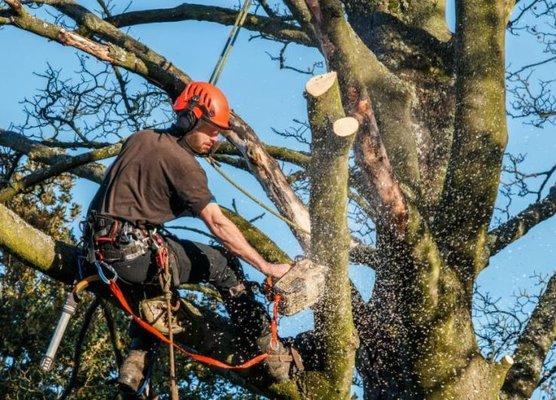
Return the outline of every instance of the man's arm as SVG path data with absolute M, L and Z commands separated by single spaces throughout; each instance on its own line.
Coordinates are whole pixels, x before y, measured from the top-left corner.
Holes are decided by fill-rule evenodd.
M 200 213 L 200 217 L 210 230 L 229 251 L 240 257 L 266 275 L 278 278 L 284 275 L 292 266 L 288 264 L 276 264 L 268 263 L 247 241 L 237 226 L 224 215 L 218 205 L 214 203 L 210 203 L 204 207 Z

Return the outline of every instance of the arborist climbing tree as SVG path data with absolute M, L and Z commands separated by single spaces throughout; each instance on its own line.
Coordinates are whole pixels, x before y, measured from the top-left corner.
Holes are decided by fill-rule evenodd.
M 13 99 L 9 89 L 2 95 L 13 103 L 26 97 L 24 121 L 0 132 L 2 174 L 0 186 L 0 245 L 2 249 L 0 328 L 5 342 L 1 352 L 0 398 L 54 398 L 67 381 L 69 340 L 79 335 L 70 329 L 51 375 L 40 372 L 37 346 L 44 352 L 63 301 L 61 286 L 50 286 L 29 272 L 29 266 L 71 286 L 80 252 L 65 227 L 65 213 L 56 207 L 68 199 L 73 176 L 103 184 L 91 208 L 87 239 L 89 266 L 82 264 L 82 272 L 100 275 L 87 289 L 102 291 L 88 310 L 78 309 L 73 318 L 95 319 L 95 308 L 114 310 L 103 299 L 113 299 L 134 320 L 132 353 L 138 363 L 118 373 L 108 352 L 113 324 L 91 324 L 91 341 L 83 346 L 87 359 L 73 376 L 76 390 L 66 396 L 107 397 L 114 391 L 105 377 L 120 379 L 123 387 L 143 389 L 150 342 L 161 341 L 159 356 L 163 350 L 206 356 L 235 367 L 263 354 L 258 336 L 272 330 L 272 318 L 250 297 L 251 285 L 242 288 L 237 259 L 223 250 L 174 238 L 156 226 L 183 213 L 200 216 L 206 208 L 219 214 L 193 152 L 206 153 L 217 130 L 228 140 L 210 156 L 233 178 L 232 167 L 254 175 L 280 219 L 264 216 L 292 233 L 306 257 L 328 268 L 322 300 L 314 309 L 314 326 L 291 340 L 283 339 L 277 361 L 288 366 L 287 377 L 269 374 L 268 358 L 243 371 L 183 361 L 192 375 L 202 380 L 207 369 L 252 393 L 272 398 L 349 399 L 354 381 L 367 399 L 527 399 L 537 389 L 553 390 L 556 282 L 549 265 L 541 287 L 529 298 L 523 314 L 488 306 L 484 310 L 490 318 L 477 318 L 477 306 L 490 300 L 475 289 L 482 273 L 503 281 L 506 265 L 493 257 L 515 243 L 511 256 L 523 266 L 520 276 L 534 271 L 524 256 L 530 230 L 540 224 L 551 228 L 556 208 L 553 159 L 536 175 L 519 171 L 520 157 L 504 156 L 508 139 L 507 112 L 540 126 L 555 121 L 549 81 L 535 86 L 528 73 L 551 62 L 554 9 L 552 1 L 455 0 L 455 29 L 448 29 L 445 3 L 437 0 L 401 1 L 350 0 L 262 1 L 241 15 L 234 6 L 187 4 L 165 9 L 141 10 L 103 2 L 4 0 L 0 5 L 0 47 L 4 50 L 3 66 L 17 64 L 3 84 L 23 90 L 29 77 L 15 74 L 26 65 L 17 56 L 22 50 L 12 43 L 23 37 L 46 41 L 55 58 L 67 59 L 70 51 L 79 51 L 77 80 L 51 62 L 42 76 L 45 90 Z M 269 126 L 231 112 L 228 125 L 212 121 L 210 100 L 191 97 L 192 79 L 184 71 L 185 59 L 205 57 L 206 43 L 182 33 L 163 37 L 175 50 L 175 58 L 167 59 L 152 36 L 165 21 L 174 29 L 191 20 L 230 25 L 240 17 L 255 39 L 274 40 L 283 46 L 274 58 L 284 74 L 312 72 L 303 93 L 307 110 L 295 110 L 299 129 L 285 134 L 311 143 L 304 151 L 276 146 Z M 250 221 L 220 207 L 244 236 L 234 235 L 254 258 L 248 259 L 236 242 L 232 250 L 258 267 L 273 265 L 285 271 L 292 261 Z M 177 301 L 172 289 L 181 283 L 214 279 L 220 292 L 196 286 L 226 303 L 233 323 L 218 309 Z M 529 61 L 504 43 L 506 32 L 534 34 L 549 56 Z M 503 214 L 495 197 L 516 189 L 530 194 L 531 204 L 513 202 Z M 304 54 L 316 54 L 321 67 L 305 69 L 291 63 L 292 42 Z M 353 262 L 374 269 L 374 279 L 352 285 L 347 271 Z M 141 130 L 154 124 L 160 110 L 172 107 L 174 127 Z M 269 120 L 292 106 L 267 92 Z M 141 171 L 137 186 L 110 188 L 135 169 Z M 300 350 L 305 371 L 294 371 L 290 343 Z M 186 379 L 170 377 L 182 395 L 195 385 Z M 234 313 L 233 301 L 244 299 L 253 314 Z M 262 98 L 248 85 L 242 85 L 240 96 Z M 516 149 L 533 157 L 546 151 L 539 147 Z M 178 154 L 187 159 L 180 174 L 173 173 Z M 169 309 L 186 315 L 185 326 L 174 321 Z M 503 174 L 505 159 L 510 176 L 522 179 L 514 187 Z M 118 156 L 109 171 L 97 160 Z M 357 288 L 374 285 L 369 301 Z M 25 51 L 25 60 L 37 60 L 42 52 Z M 526 186 L 530 174 L 540 181 L 538 187 Z M 157 329 L 144 337 L 145 321 Z M 239 319 L 262 318 L 260 326 Z M 139 164 L 133 154 L 149 151 Z M 260 64 L 238 59 L 245 68 Z M 171 375 L 186 372 L 177 363 Z M 169 154 L 151 150 L 168 145 Z M 231 200 L 218 195 L 222 206 Z M 298 89 L 283 93 L 302 96 Z M 133 217 L 150 210 L 149 216 Z
M 159 279 L 166 266 L 157 255 L 161 246 L 167 252 L 170 284 L 175 290 L 183 283 L 210 283 L 217 288 L 233 321 L 237 325 L 247 357 L 267 352 L 270 356 L 266 361 L 270 374 L 280 381 L 288 379 L 292 361 L 289 350 L 279 342 L 271 343 L 270 319 L 265 310 L 255 299 L 251 289 L 247 284 L 236 256 L 240 257 L 269 277 L 280 278 L 290 269 L 291 265 L 269 263 L 249 244 L 235 224 L 222 213 L 208 187 L 206 175 L 195 156 L 208 154 L 217 141 L 220 130 L 229 129 L 230 108 L 223 93 L 212 84 L 192 81 L 175 101 L 176 123 L 166 130 L 144 130 L 130 136 L 125 142 L 116 160 L 111 166 L 89 209 L 86 238 L 91 264 L 97 263 L 100 269 L 109 268 L 106 274 L 113 273 L 127 297 L 152 297 L 160 287 Z M 131 349 L 120 370 L 119 382 L 123 388 L 135 392 L 140 388 L 150 361 L 149 353 L 158 339 L 133 321 L 130 333 L 132 337 Z M 161 228 L 164 223 L 184 215 L 199 217 L 225 248 L 213 247 L 187 240 L 180 240 L 162 233 Z

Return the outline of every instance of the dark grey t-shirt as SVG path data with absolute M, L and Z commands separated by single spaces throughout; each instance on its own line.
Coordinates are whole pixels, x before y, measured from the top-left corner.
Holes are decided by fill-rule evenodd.
M 192 151 L 181 146 L 177 141 L 177 137 L 165 131 L 143 130 L 132 135 L 126 140 L 118 157 L 108 170 L 103 182 L 89 208 L 103 214 L 119 217 L 134 223 L 159 225 L 181 216 L 197 216 L 204 207 L 214 199 L 207 185 L 207 177 Z

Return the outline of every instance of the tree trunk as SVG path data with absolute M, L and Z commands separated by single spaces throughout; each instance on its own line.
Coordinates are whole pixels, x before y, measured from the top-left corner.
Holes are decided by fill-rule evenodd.
M 388 271 L 377 273 L 369 315 L 361 335 L 361 346 L 358 352 L 357 366 L 363 380 L 366 399 L 432 399 L 453 400 L 476 399 L 493 400 L 497 399 L 506 374 L 511 364 L 511 358 L 504 359 L 502 363 L 496 364 L 486 361 L 480 354 L 473 329 L 470 310 L 471 294 L 450 267 L 442 263 L 440 267 L 439 286 L 439 302 L 437 306 L 428 310 L 426 317 L 418 316 L 416 310 L 423 308 L 414 290 L 405 283 L 417 278 L 407 271 L 417 270 L 415 263 L 408 259 L 402 260 L 397 256 L 383 259 L 382 265 L 388 266 Z

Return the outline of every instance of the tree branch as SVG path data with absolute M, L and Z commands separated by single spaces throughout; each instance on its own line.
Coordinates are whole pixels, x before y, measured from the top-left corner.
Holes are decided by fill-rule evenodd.
M 150 23 L 173 22 L 191 20 L 213 22 L 225 25 L 233 25 L 237 15 L 237 11 L 221 7 L 185 3 L 178 6 L 171 8 L 127 12 L 106 18 L 106 21 L 117 27 L 123 27 Z M 260 32 L 266 36 L 272 37 L 279 41 L 292 42 L 312 47 L 316 45 L 300 28 L 276 18 L 265 17 L 252 14 L 248 14 L 244 23 L 243 28 L 248 30 Z
M 65 161 L 56 163 L 50 167 L 38 170 L 18 180 L 9 182 L 7 186 L 0 191 L 0 203 L 4 203 L 23 191 L 45 180 L 69 171 L 81 165 L 111 157 L 118 154 L 122 145 L 120 143 L 103 148 L 94 150 L 87 153 L 72 157 L 68 157 Z
M 504 151 L 507 141 L 507 131 L 505 95 L 504 37 L 505 31 L 502 0 L 474 0 L 457 2 L 457 33 L 456 52 L 457 64 L 455 133 L 440 208 L 434 218 L 436 222 L 436 234 L 451 251 L 453 265 L 458 265 L 471 277 L 483 268 L 489 258 L 484 247 L 497 193 Z
M 242 232 L 250 244 L 268 261 L 274 263 L 289 263 L 291 260 L 286 253 L 281 250 L 272 240 L 261 231 L 243 217 L 229 209 L 224 207 L 222 207 L 223 212 L 231 221 L 235 223 Z
M 16 214 L 2 204 L 0 204 L 0 246 L 33 268 L 40 271 L 53 278 L 68 284 L 73 283 L 78 250 L 74 247 L 58 240 L 54 240 L 49 236 L 29 225 Z
M 261 143 L 267 153 L 274 158 L 278 160 L 294 164 L 304 168 L 308 166 L 310 162 L 310 154 L 303 152 L 294 150 L 284 147 L 269 145 L 270 144 Z M 216 154 L 242 155 L 242 153 L 235 147 L 229 143 L 225 142 L 217 149 Z
M 518 342 L 516 351 L 514 355 L 515 362 L 506 377 L 502 390 L 505 399 L 512 400 L 525 400 L 531 397 L 540 380 L 544 360 L 553 343 L 556 339 L 556 286 L 556 273 L 551 278 L 533 313 Z
M 231 123 L 233 130 L 224 132 L 226 137 L 240 152 L 248 163 L 249 168 L 253 174 L 261 184 L 267 195 L 280 211 L 282 215 L 292 221 L 304 230 L 300 230 L 290 226 L 290 228 L 304 249 L 308 249 L 310 240 L 309 236 L 306 232 L 310 232 L 310 222 L 309 213 L 306 207 L 296 194 L 289 184 L 286 177 L 279 166 L 275 159 L 269 155 L 260 140 L 249 126 L 235 114 L 232 114 Z
M 551 187 L 548 195 L 542 200 L 531 205 L 514 217 L 488 233 L 488 248 L 491 256 L 496 254 L 510 244 L 524 236 L 535 226 L 556 214 L 556 185 Z
M 0 146 L 8 147 L 22 153 L 26 154 L 30 160 L 40 162 L 49 165 L 55 165 L 59 163 L 66 163 L 70 161 L 72 157 L 65 154 L 61 150 L 47 146 L 35 141 L 29 139 L 22 135 L 12 131 L 7 131 L 0 128 Z M 102 180 L 105 168 L 101 163 L 92 163 L 74 168 L 70 172 L 78 176 L 100 184 Z M 120 151 L 113 147 L 114 156 Z
M 373 56 L 363 44 L 345 20 L 341 5 L 337 0 L 326 0 L 321 2 L 322 20 L 319 29 L 322 35 L 325 55 L 331 66 L 339 72 L 339 79 L 343 95 L 343 105 L 347 113 L 357 119 L 360 126 L 360 130 L 355 142 L 356 161 L 364 173 L 369 177 L 365 181 L 370 193 L 377 195 L 378 201 L 382 209 L 378 214 L 381 218 L 381 222 L 387 227 L 400 234 L 405 232 L 408 212 L 404 197 L 391 165 L 379 132 L 367 86 L 366 77 L 363 73 L 362 64 L 368 65 Z
M 347 224 L 348 169 L 349 153 L 359 126 L 356 119 L 345 116 L 340 97 L 340 91 L 335 71 L 309 79 L 306 85 L 308 112 L 312 135 L 312 163 L 310 168 L 311 186 L 310 204 L 311 214 L 311 258 L 317 263 L 329 267 L 322 302 L 327 306 L 317 308 L 315 319 L 316 332 L 323 344 L 324 371 L 333 390 L 339 398 L 346 398 L 351 387 L 357 341 L 351 309 L 351 289 L 348 272 L 350 236 Z
M 58 26 L 30 15 L 26 10 L 22 8 L 21 13 L 11 18 L 9 23 L 22 29 L 52 40 L 64 45 L 72 46 L 103 61 L 119 66 L 144 77 L 152 83 L 158 86 L 166 87 L 171 86 L 171 92 L 177 96 L 179 92 L 178 88 L 183 88 L 183 83 L 170 74 L 166 73 L 165 69 L 151 60 L 146 62 L 131 52 L 111 43 L 107 45 L 101 44 Z

